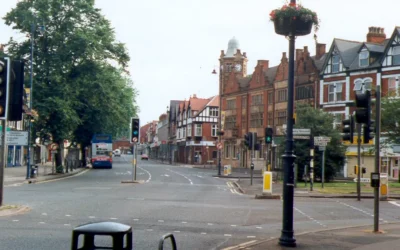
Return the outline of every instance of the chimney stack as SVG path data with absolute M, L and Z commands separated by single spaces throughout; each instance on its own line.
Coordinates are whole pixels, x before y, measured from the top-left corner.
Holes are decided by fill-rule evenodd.
M 258 60 L 257 62 L 257 66 L 261 66 L 263 70 L 267 70 L 269 67 L 269 60 Z
M 319 60 L 326 52 L 326 44 L 317 43 L 316 46 L 316 59 Z
M 378 27 L 369 27 L 369 31 L 367 35 L 367 42 L 371 43 L 375 43 L 380 44 L 384 42 L 386 38 L 386 35 L 384 31 L 384 28 Z

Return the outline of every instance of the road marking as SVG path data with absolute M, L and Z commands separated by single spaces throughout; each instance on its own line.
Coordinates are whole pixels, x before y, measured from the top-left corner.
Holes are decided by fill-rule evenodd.
M 20 220 L 13 220 L 13 222 L 18 222 Z
M 72 215 L 67 214 L 64 216 L 69 217 Z
M 70 226 L 70 224 L 64 224 L 64 226 Z
M 51 182 L 63 180 L 79 176 L 80 175 L 84 174 L 90 170 L 91 169 L 87 169 L 85 170 L 84 170 L 76 174 L 71 175 L 66 177 L 59 178 L 48 180 L 36 182 L 35 184 L 39 184 Z
M 186 224 L 187 222 L 186 221 L 182 221 L 182 224 Z
M 180 233 L 180 231 L 173 231 L 176 233 Z
M 164 220 L 158 220 L 158 222 L 164 222 Z
M 133 221 L 139 221 L 139 219 L 135 219 L 137 218 L 133 219 Z
M 109 218 L 112 220 L 117 220 L 117 218 L 113 217 Z
M 206 223 L 210 226 L 214 224 L 212 223 Z
M 129 200 L 139 200 L 143 201 L 145 199 L 143 198 L 126 198 Z
M 241 249 L 248 249 L 244 247 L 246 247 L 246 246 L 254 243 L 258 241 L 257 240 L 254 240 L 247 242 L 234 246 L 228 247 L 229 248 L 225 248 L 222 250 L 226 250 Z
M 43 216 L 47 216 L 47 213 L 42 213 Z
M 247 238 L 256 238 L 256 236 L 247 236 Z
M 317 224 L 323 227 L 326 227 L 324 224 L 316 220 L 310 216 L 306 214 L 297 208 L 295 206 L 294 209 L 298 212 L 312 221 Z
M 89 216 L 89 218 L 94 219 L 96 217 L 94 216 Z
M 396 201 L 389 201 L 390 204 L 400 207 L 400 203 L 399 205 Z
M 160 176 L 170 177 L 170 175 L 166 174 L 164 174 Z
M 153 229 L 147 229 L 147 231 L 153 231 Z
M 238 225 L 231 225 L 231 227 L 236 227 Z
M 193 183 L 191 179 L 186 176 L 182 174 L 177 172 L 170 169 L 166 169 L 169 171 L 179 175 L 183 177 L 188 180 L 191 185 L 193 185 Z
M 262 229 L 263 228 L 259 226 L 255 227 L 258 229 Z
M 202 232 L 201 233 L 202 235 L 206 235 L 208 233 Z
M 230 234 L 224 234 L 224 236 L 229 237 L 233 236 Z
M 45 222 L 39 222 L 39 224 L 45 224 Z
M 373 217 L 375 216 L 373 214 L 368 212 L 356 207 L 345 203 L 340 201 L 335 201 L 343 205 L 353 209 L 354 210 L 355 210 L 370 216 Z M 379 219 L 382 220 L 384 219 Z
M 138 166 L 137 165 L 138 168 L 145 172 L 149 175 L 149 178 L 144 182 L 149 182 L 150 181 L 152 177 L 149 171 L 146 170 Z

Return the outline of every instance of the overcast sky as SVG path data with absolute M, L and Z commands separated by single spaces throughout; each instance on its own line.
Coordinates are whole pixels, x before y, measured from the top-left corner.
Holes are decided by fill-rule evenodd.
M 95 0 L 97 5 L 115 29 L 117 40 L 126 44 L 131 57 L 130 68 L 131 76 L 139 93 L 137 101 L 140 108 L 141 125 L 152 120 L 158 120 L 159 115 L 165 112 L 170 100 L 182 100 L 195 93 L 199 97 L 210 97 L 218 94 L 218 76 L 210 74 L 214 68 L 218 68 L 220 50 L 227 50 L 228 41 L 234 36 L 239 40 L 241 52 L 247 52 L 248 60 L 248 74 L 252 73 L 258 59 L 269 60 L 271 68 L 279 63 L 282 53 L 288 51 L 288 42 L 285 38 L 274 33 L 273 23 L 269 21 L 270 10 L 281 7 L 285 0 Z M 358 41 L 365 41 L 369 26 L 385 27 L 386 36 L 390 37 L 396 25 L 400 25 L 399 11 L 400 2 L 393 0 L 303 0 L 298 2 L 317 12 L 321 21 L 321 27 L 317 34 L 319 43 L 326 43 L 328 51 L 334 37 Z M 315 44 L 312 33 L 305 37 L 297 37 L 296 48 L 309 47 L 311 55 L 315 55 Z M 12 35 L 18 40 L 23 38 L 17 34 L 0 20 L 0 43 L 6 43 Z M 0 0 L 1 5 L 0 12 L 1 17 L 17 4 L 17 0 Z

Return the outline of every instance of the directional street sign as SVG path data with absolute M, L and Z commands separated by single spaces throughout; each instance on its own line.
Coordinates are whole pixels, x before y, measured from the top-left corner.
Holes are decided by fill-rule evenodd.
M 329 137 L 325 137 L 319 136 L 321 137 L 314 137 L 314 145 L 317 146 L 326 146 L 331 140 L 331 138 Z
M 300 128 L 302 129 L 293 129 L 293 135 L 309 135 L 311 134 L 311 130 L 310 129 L 306 129 Z
M 305 139 L 309 140 L 310 138 L 310 136 L 304 135 L 295 135 L 294 134 L 293 139 Z

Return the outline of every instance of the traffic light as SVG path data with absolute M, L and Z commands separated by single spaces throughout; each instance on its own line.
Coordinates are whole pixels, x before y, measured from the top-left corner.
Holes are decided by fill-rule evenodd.
M 8 58 L 0 58 L 0 119 L 2 120 L 6 120 L 7 116 L 7 110 L 8 86 L 8 82 L 10 75 L 10 59 Z
M 371 95 L 369 90 L 368 90 L 364 92 L 366 93 L 356 93 L 356 108 L 357 106 L 355 117 L 356 115 L 356 122 L 362 124 L 368 124 L 371 118 Z
M 9 83 L 9 89 L 8 114 L 8 121 L 22 121 L 23 105 L 23 100 L 24 78 L 24 62 L 20 61 L 13 61 L 12 64 L 13 81 Z
M 342 121 L 343 127 L 343 141 L 350 141 L 350 143 L 353 143 L 353 138 L 355 127 L 354 117 L 351 114 L 349 118 L 350 119 L 346 119 Z
M 133 142 L 135 143 L 139 141 L 140 127 L 140 123 L 139 118 L 132 118 L 131 123 L 131 142 Z
M 355 165 L 354 168 L 354 174 L 357 175 L 358 175 L 359 168 L 358 165 Z
M 271 144 L 272 142 L 273 133 L 273 129 L 269 127 L 268 127 L 266 128 L 265 129 L 265 143 L 267 144 Z
M 372 140 L 374 138 L 375 128 L 375 121 L 373 120 L 369 120 L 369 123 L 364 125 L 363 128 L 363 140 L 364 144 L 368 144 L 370 140 Z
M 247 148 L 250 149 L 252 148 L 253 138 L 253 134 L 252 132 L 248 132 L 248 133 L 244 135 L 244 143 Z
M 252 140 L 250 144 L 251 149 L 255 150 L 257 142 L 257 133 L 252 133 Z

